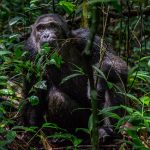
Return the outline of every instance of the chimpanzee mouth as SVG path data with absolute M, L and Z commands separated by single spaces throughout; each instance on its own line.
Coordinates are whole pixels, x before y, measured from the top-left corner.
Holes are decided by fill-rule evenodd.
M 49 39 L 48 43 L 51 44 L 52 44 L 52 43 L 57 41 L 56 37 L 53 37 Z
M 55 39 L 51 39 L 50 41 L 46 41 L 41 43 L 40 46 L 43 50 L 45 48 L 43 47 L 55 48 L 55 50 L 58 46 L 57 40 Z

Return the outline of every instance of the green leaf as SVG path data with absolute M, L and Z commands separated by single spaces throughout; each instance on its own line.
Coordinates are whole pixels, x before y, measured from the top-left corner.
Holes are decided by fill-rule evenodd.
M 144 104 L 148 106 L 150 105 L 150 97 L 146 96 L 144 96 L 140 98 L 140 101 Z
M 73 140 L 73 144 L 75 147 L 79 145 L 80 143 L 81 145 L 82 140 L 76 137 L 74 137 Z
M 14 55 L 19 59 L 22 55 L 23 53 L 20 49 L 16 49 L 14 52 Z
M 134 95 L 126 93 L 120 92 L 116 92 L 123 95 L 134 101 L 138 103 L 140 102 L 139 99 L 134 96 Z
M 62 56 L 60 55 L 56 52 L 51 55 L 50 62 L 48 63 L 56 65 L 56 67 L 60 68 L 62 63 L 63 63 Z
M 145 148 L 145 147 L 142 142 L 139 138 L 139 136 L 138 136 L 136 131 L 134 130 L 128 129 L 127 132 L 128 135 L 132 137 L 133 145 L 134 149 L 144 150 L 148 150 L 148 148 Z
M 137 78 L 142 78 L 146 80 L 146 79 L 150 79 L 150 76 L 148 72 L 144 71 L 139 71 L 137 74 Z
M 0 95 L 8 95 L 6 96 L 10 95 L 14 95 L 14 92 L 12 90 L 8 89 L 1 89 L 0 91 Z
M 12 18 L 9 22 L 10 27 L 11 26 L 14 25 L 19 21 L 23 19 L 22 17 L 14 17 L 16 18 Z
M 118 109 L 122 107 L 120 106 L 110 106 L 112 107 L 103 108 L 103 109 L 99 111 L 99 115 L 103 114 L 107 114 L 105 113 L 110 112 Z
M 150 56 L 147 56 L 143 57 L 139 60 L 141 61 L 146 60 L 144 59 L 150 59 Z M 149 60 L 149 61 L 150 61 L 150 60 Z
M 101 110 L 100 110 L 98 114 L 100 115 L 104 115 L 104 116 L 113 118 L 118 119 L 120 119 L 120 116 L 115 113 L 111 112 L 117 109 L 121 108 L 121 106 L 111 106 L 113 107 L 104 108 Z
M 20 36 L 19 35 L 19 34 L 11 34 L 9 37 L 9 39 L 15 39 Z
M 52 138 L 61 139 L 65 139 L 71 141 L 72 142 L 74 146 L 78 146 L 82 141 L 82 140 L 73 135 L 69 133 L 57 133 L 55 134 L 47 137 Z
M 78 76 L 82 76 L 83 75 L 79 73 L 75 73 L 75 74 L 70 75 L 62 79 L 61 83 L 59 84 L 62 84 L 71 79 Z
M 50 64 L 55 64 L 56 65 L 57 64 L 55 59 L 51 59 L 50 62 Z
M 111 112 L 108 112 L 103 115 L 106 117 L 117 119 L 119 120 L 120 118 L 120 116 L 115 113 Z
M 10 143 L 15 139 L 15 138 L 17 134 L 16 135 L 16 131 L 10 131 L 6 134 L 7 142 Z
M 35 84 L 34 87 L 38 89 L 46 90 L 47 88 L 46 81 L 44 80 L 42 81 L 40 81 Z
M 53 123 L 49 123 L 47 122 L 43 124 L 42 127 L 43 128 L 57 129 L 58 130 L 67 131 L 64 129 L 60 128 L 57 124 Z
M 121 12 L 121 7 L 117 0 L 113 0 L 112 3 L 111 3 L 114 8 L 119 12 Z
M 27 127 L 24 129 L 28 132 L 36 133 L 36 129 L 38 129 L 38 127 L 33 126 L 31 127 Z
M 97 91 L 95 90 L 91 90 L 91 98 L 92 100 L 96 100 L 97 98 Z
M 62 8 L 66 11 L 66 13 L 70 14 L 74 12 L 76 8 L 76 6 L 70 2 L 67 2 L 62 0 L 62 1 L 59 2 L 59 5 L 63 7 Z
M 107 82 L 108 88 L 111 89 L 113 88 L 113 83 L 109 82 Z
M 34 4 L 38 2 L 40 0 L 31 0 L 30 3 L 30 4 Z
M 5 140 L 1 140 L 0 143 L 0 147 L 1 145 L 0 150 L 8 150 L 5 148 L 4 147 L 9 143 Z
M 49 128 L 58 128 L 57 124 L 51 123 L 46 122 L 46 124 L 45 122 L 42 126 L 42 128 L 46 128 L 44 127 Z
M 120 106 L 125 109 L 129 114 L 132 114 L 134 111 L 134 109 L 123 105 Z
M 46 53 L 47 54 L 51 52 L 51 47 L 50 49 L 49 43 L 46 43 L 42 46 L 41 51 Z
M 12 130 L 26 130 L 27 127 L 21 126 L 16 126 L 12 127 Z
M 36 133 L 36 129 L 38 129 L 38 127 L 32 126 L 30 127 L 24 127 L 23 129 L 27 132 L 29 132 Z
M 76 131 L 77 132 L 82 131 L 88 134 L 90 134 L 89 131 L 89 129 L 83 128 L 76 128 L 75 132 Z
M 76 68 L 72 70 L 75 71 L 73 72 L 79 73 L 83 75 L 85 75 L 83 68 L 80 67 L 74 64 L 71 64 Z
M 0 76 L 0 81 L 7 81 L 8 79 L 8 77 L 6 76 Z
M 150 67 L 150 59 L 148 62 L 148 67 Z
M 120 127 L 121 126 L 130 120 L 131 116 L 129 115 L 127 116 L 125 116 L 121 118 L 118 120 L 116 128 L 119 129 Z
M 88 125 L 89 132 L 91 133 L 91 132 L 93 128 L 93 115 L 91 114 L 89 118 Z
M 3 50 L 4 51 L 0 51 L 0 57 L 2 55 L 13 54 L 9 51 Z
M 107 79 L 103 72 L 97 67 L 96 66 L 92 66 L 98 73 L 98 74 L 102 77 L 107 81 Z
M 36 96 L 32 96 L 30 97 L 29 98 L 29 102 L 30 102 L 32 106 L 38 105 L 39 103 L 39 98 Z

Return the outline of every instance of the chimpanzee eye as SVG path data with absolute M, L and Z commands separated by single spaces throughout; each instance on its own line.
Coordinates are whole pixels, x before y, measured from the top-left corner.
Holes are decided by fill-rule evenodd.
M 41 32 L 46 28 L 44 26 L 40 25 L 41 26 L 37 26 L 37 31 Z
M 57 29 L 58 28 L 56 24 L 52 23 L 50 25 L 49 23 L 49 28 L 52 29 Z

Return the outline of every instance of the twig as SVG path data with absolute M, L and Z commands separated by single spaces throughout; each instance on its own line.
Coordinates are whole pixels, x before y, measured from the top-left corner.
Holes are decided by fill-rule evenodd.
M 93 124 L 91 133 L 91 137 L 92 149 L 94 150 L 98 150 L 99 148 L 99 141 L 98 126 L 97 128 L 98 123 L 98 119 L 97 102 L 97 90 L 96 92 L 94 84 L 93 71 L 91 66 L 90 69 L 88 71 L 88 77 L 90 85 L 90 93 L 92 109 L 92 124 Z M 90 65 L 90 61 L 88 61 L 92 58 L 90 58 L 91 54 L 92 46 L 93 48 L 93 43 L 97 29 L 98 25 L 98 7 L 97 9 L 96 5 L 91 5 L 92 22 L 91 25 L 89 38 L 87 42 L 86 46 L 83 52 L 84 56 L 85 55 L 87 59 L 87 65 Z

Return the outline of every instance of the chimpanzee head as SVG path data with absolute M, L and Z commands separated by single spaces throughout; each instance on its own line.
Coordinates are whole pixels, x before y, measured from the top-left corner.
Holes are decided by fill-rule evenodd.
M 31 38 L 33 38 L 34 43 L 36 46 L 39 53 L 40 50 L 42 45 L 46 43 L 48 43 L 50 47 L 57 48 L 60 44 L 61 42 L 67 38 L 68 38 L 69 34 L 69 30 L 67 24 L 64 19 L 60 16 L 56 14 L 48 14 L 40 16 L 32 26 L 32 29 Z

